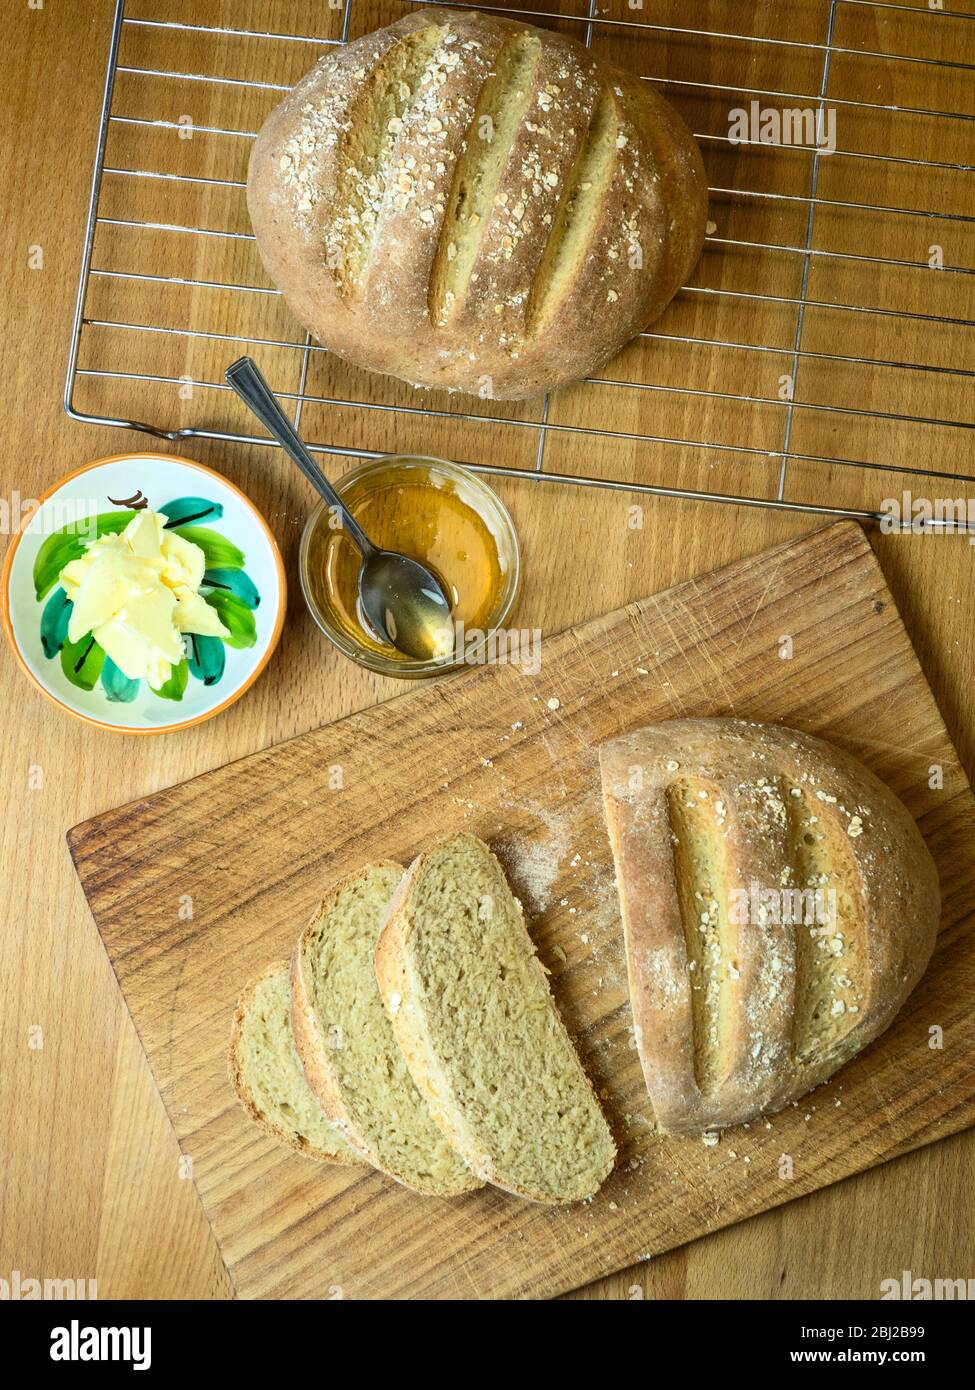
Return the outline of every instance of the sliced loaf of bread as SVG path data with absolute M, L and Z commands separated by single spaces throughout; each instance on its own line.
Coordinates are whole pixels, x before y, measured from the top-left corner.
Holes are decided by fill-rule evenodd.
M 406 1186 L 424 1194 L 453 1196 L 482 1185 L 434 1123 L 425 1102 L 412 1079 L 385 1012 L 376 979 L 375 949 L 389 901 L 404 872 L 400 865 L 384 862 L 368 866 L 334 885 L 296 944 L 291 971 L 292 1015 L 297 1048 L 306 1077 L 330 1121 L 368 1161 Z
M 232 1023 L 228 1062 L 231 1084 L 242 1105 L 253 1120 L 270 1135 L 308 1157 L 343 1164 L 361 1165 L 363 1161 L 330 1124 L 304 1078 L 295 1048 L 290 1018 L 291 1008 L 288 961 L 273 964 L 242 991 Z
M 937 868 L 910 813 L 894 794 L 850 754 L 802 731 L 737 719 L 678 719 L 639 729 L 603 745 L 599 751 L 605 810 L 618 881 L 637 1049 L 660 1131 L 694 1133 L 750 1122 L 798 1100 L 829 1077 L 887 1028 L 926 968 L 941 920 Z
M 515 1194 L 542 1202 L 565 1203 L 590 1197 L 613 1168 L 616 1152 L 611 1134 L 550 993 L 544 969 L 537 958 L 520 909 L 492 852 L 476 837 L 464 834 L 441 842 L 415 860 L 393 898 L 375 959 L 380 986 L 398 1043 L 438 1125 L 478 1177 Z

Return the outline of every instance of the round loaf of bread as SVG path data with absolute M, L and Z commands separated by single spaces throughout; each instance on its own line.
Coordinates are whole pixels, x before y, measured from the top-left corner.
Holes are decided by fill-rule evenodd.
M 324 346 L 360 366 L 426 386 L 500 399 L 529 398 L 595 371 L 659 315 L 694 266 L 703 242 L 707 206 L 706 183 L 698 147 L 677 113 L 644 82 L 598 59 L 572 38 L 492 15 L 427 8 L 327 54 L 268 117 L 252 150 L 247 192 L 250 215 L 266 270 L 302 323 Z
M 660 723 L 603 745 L 600 752 L 603 792 L 621 903 L 637 1047 L 659 1127 L 669 1133 L 692 1132 L 745 1122 L 794 1101 L 827 1078 L 887 1028 L 924 971 L 933 950 L 941 914 L 937 869 L 912 817 L 893 793 L 855 759 L 821 740 L 787 728 L 729 719 L 689 719 Z

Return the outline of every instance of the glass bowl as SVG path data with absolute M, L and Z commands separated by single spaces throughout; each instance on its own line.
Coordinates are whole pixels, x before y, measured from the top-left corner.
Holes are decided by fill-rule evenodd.
M 351 660 L 380 674 L 403 678 L 419 678 L 441 675 L 466 664 L 479 664 L 478 655 L 491 631 L 501 629 L 518 595 L 521 577 L 520 548 L 511 515 L 492 489 L 472 470 L 443 459 L 412 455 L 394 455 L 364 462 L 344 475 L 335 485 L 343 500 L 364 490 L 374 479 L 380 489 L 384 475 L 390 475 L 387 487 L 399 482 L 421 481 L 436 489 L 443 488 L 476 514 L 496 545 L 499 574 L 497 591 L 467 645 L 457 643 L 453 655 L 437 660 L 410 659 L 348 621 L 329 581 L 333 545 L 351 546 L 351 541 L 331 525 L 328 504 L 320 500 L 306 521 L 299 551 L 299 569 L 302 592 L 313 618 L 332 643 Z M 486 640 L 477 643 L 476 633 L 483 630 Z M 383 545 L 383 536 L 373 537 Z

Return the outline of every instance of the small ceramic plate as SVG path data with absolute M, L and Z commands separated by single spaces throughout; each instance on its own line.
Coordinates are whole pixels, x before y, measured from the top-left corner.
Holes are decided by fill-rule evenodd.
M 45 493 L 27 525 L 13 537 L 5 558 L 0 585 L 4 630 L 20 666 L 50 699 L 67 712 L 100 728 L 135 734 L 170 732 L 191 726 L 222 711 L 242 695 L 266 666 L 279 639 L 285 613 L 286 585 L 281 555 L 266 523 L 250 501 L 223 476 L 198 463 L 170 455 L 137 453 L 100 459 L 69 474 Z M 186 637 L 186 657 L 160 695 L 144 681 L 129 682 L 89 637 L 72 646 L 66 639 L 69 608 L 58 580 L 60 572 L 94 534 L 123 529 L 129 518 L 145 505 L 168 516 L 170 527 L 205 550 L 207 568 L 202 591 L 231 632 L 230 639 Z

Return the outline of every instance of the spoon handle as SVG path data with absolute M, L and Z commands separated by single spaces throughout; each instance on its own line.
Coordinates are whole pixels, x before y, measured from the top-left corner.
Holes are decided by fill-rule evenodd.
M 242 356 L 226 370 L 225 377 L 228 383 L 295 463 L 307 479 L 318 492 L 340 515 L 344 529 L 365 557 L 372 553 L 375 548 L 307 449 L 284 413 L 254 361 L 249 356 Z

